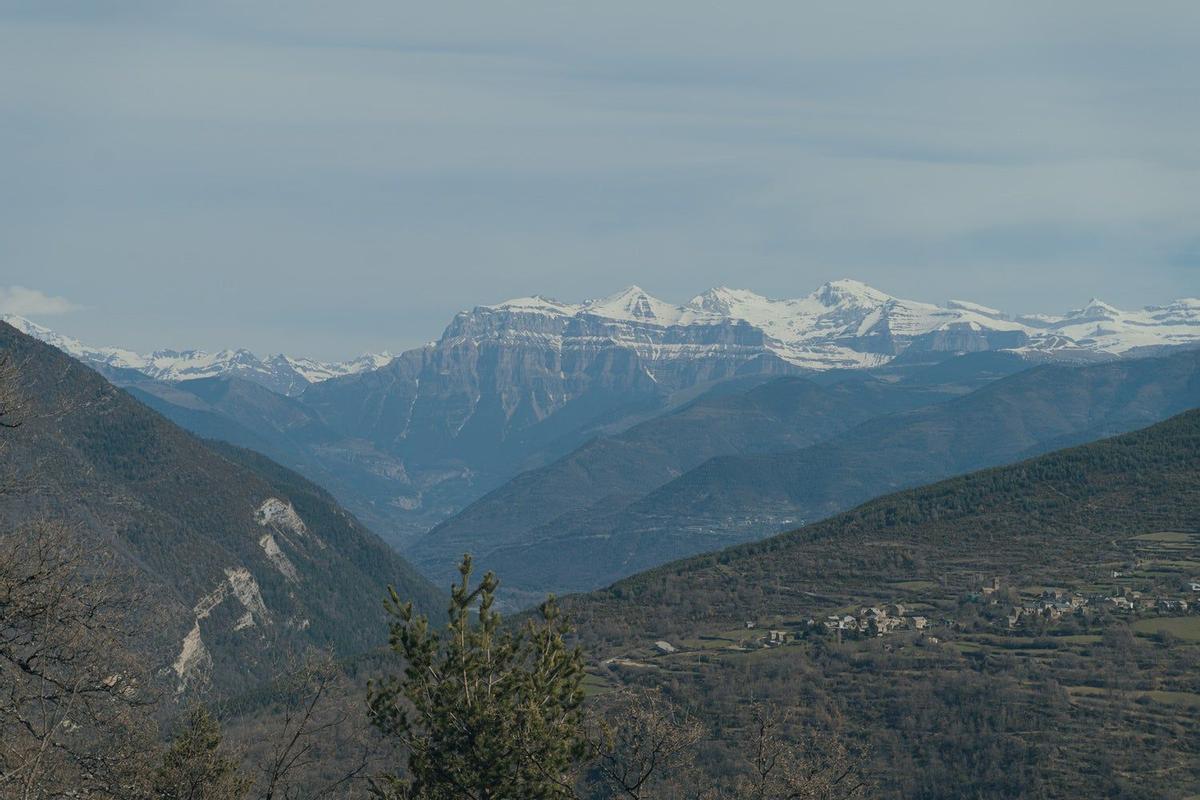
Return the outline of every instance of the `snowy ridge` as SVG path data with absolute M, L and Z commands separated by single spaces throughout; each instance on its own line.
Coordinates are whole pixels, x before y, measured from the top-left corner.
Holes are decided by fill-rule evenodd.
M 490 336 L 511 342 L 552 342 L 560 348 L 580 348 L 586 344 L 543 322 L 531 327 L 516 320 L 530 315 L 561 320 L 591 318 L 608 323 L 607 338 L 631 346 L 642 356 L 652 359 L 702 353 L 715 346 L 693 338 L 673 344 L 669 329 L 744 323 L 763 333 L 763 347 L 793 365 L 815 369 L 869 367 L 885 363 L 912 345 L 939 350 L 1005 349 L 1023 353 L 1064 354 L 1081 351 L 1117 356 L 1142 347 L 1168 346 L 1200 342 L 1200 300 L 1188 298 L 1135 311 L 1123 311 L 1098 300 L 1061 315 L 1011 316 L 997 309 L 964 300 L 952 300 L 940 305 L 897 298 L 859 281 L 845 279 L 826 283 L 804 298 L 773 300 L 748 290 L 717 287 L 675 306 L 652 296 L 636 285 L 610 296 L 573 305 L 535 295 L 477 308 L 473 315 L 504 313 L 515 317 L 509 325 L 489 326 Z
M 809 294 L 795 299 L 771 299 L 745 289 L 715 287 L 678 306 L 654 297 L 636 285 L 606 297 L 571 304 L 536 295 L 458 313 L 439 341 L 427 345 L 423 351 L 482 341 L 553 351 L 586 359 L 616 345 L 636 353 L 655 381 L 654 364 L 722 360 L 740 364 L 767 354 L 795 367 L 817 370 L 865 368 L 883 365 L 907 350 L 953 352 L 1006 349 L 1029 357 L 1113 357 L 1144 352 L 1152 348 L 1200 343 L 1200 299 L 1188 298 L 1127 312 L 1097 299 L 1062 315 L 1014 315 L 966 300 L 950 300 L 941 305 L 898 298 L 853 279 L 828 282 Z M 155 379 L 173 381 L 229 375 L 244 377 L 283 395 L 296 396 L 311 384 L 383 368 L 395 359 L 390 353 L 370 354 L 349 361 L 330 363 L 279 354 L 263 359 L 244 349 L 215 352 L 159 350 L 147 355 L 119 348 L 93 347 L 19 317 L 4 315 L 3 320 L 93 366 L 134 371 Z
M 368 354 L 349 361 L 329 363 L 305 358 L 295 358 L 281 354 L 262 359 L 246 349 L 224 350 L 213 353 L 200 350 L 159 350 L 147 355 L 120 348 L 91 346 L 15 315 L 2 315 L 1 319 L 26 334 L 45 342 L 90 365 L 138 372 L 157 380 L 176 381 L 232 375 L 248 378 L 274 391 L 289 395 L 299 394 L 309 384 L 383 367 L 394 358 L 390 353 Z

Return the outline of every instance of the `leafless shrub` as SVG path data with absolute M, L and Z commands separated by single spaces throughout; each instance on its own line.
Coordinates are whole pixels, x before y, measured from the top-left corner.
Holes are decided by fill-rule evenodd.
M 843 800 L 863 796 L 866 786 L 860 772 L 861 754 L 851 752 L 844 741 L 831 733 L 806 730 L 794 724 L 794 712 L 756 703 L 752 709 L 752 721 L 741 737 L 739 751 L 749 769 L 738 783 L 733 797 L 755 800 Z
M 589 719 L 587 727 L 588 744 L 594 760 L 589 771 L 590 782 L 601 786 L 613 796 L 638 799 L 650 797 L 665 782 L 674 780 L 695 759 L 697 746 L 705 734 L 704 726 L 687 712 L 668 700 L 659 690 L 623 689 L 598 702 Z
M 362 795 L 369 776 L 382 767 L 384 753 L 392 752 L 368 724 L 359 686 L 355 685 L 329 652 L 315 651 L 299 657 L 286 655 L 283 647 L 276 648 L 276 677 L 267 688 L 272 697 L 269 706 L 231 721 L 231 731 L 245 753 L 246 767 L 257 779 L 251 796 L 265 800 L 311 800 Z
M 86 551 L 63 523 L 42 521 L 0 533 L 0 688 L 0 797 L 31 799 L 63 796 L 132 797 L 144 787 L 144 766 L 154 748 L 154 728 L 146 712 L 155 699 L 147 673 L 132 652 L 126 621 L 129 599 L 115 570 Z

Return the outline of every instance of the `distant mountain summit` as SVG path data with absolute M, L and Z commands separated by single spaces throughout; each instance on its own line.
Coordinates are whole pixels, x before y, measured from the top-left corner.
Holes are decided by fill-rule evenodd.
M 1142 353 L 1146 349 L 1200 343 L 1200 298 L 1186 298 L 1127 312 L 1093 297 L 1084 307 L 1058 315 L 1013 315 L 969 301 L 952 300 L 940 305 L 895 297 L 855 279 L 829 281 L 801 299 L 770 299 L 749 290 L 717 286 L 678 306 L 656 298 L 635 284 L 607 297 L 570 304 L 535 294 L 458 313 L 440 341 L 465 337 L 502 339 L 586 350 L 575 336 L 598 336 L 633 347 L 653 360 L 706 357 L 722 352 L 734 357 L 769 354 L 805 371 L 882 366 L 909 349 L 919 352 L 969 352 L 1004 349 L 1035 358 L 1089 359 Z M 278 354 L 263 359 L 247 350 L 159 350 L 146 355 L 120 348 L 91 346 L 15 315 L 2 315 L 1 320 L 95 367 L 133 371 L 158 380 L 176 381 L 223 376 L 244 377 L 281 394 L 296 396 L 311 384 L 386 367 L 395 358 L 389 353 L 369 354 L 344 362 L 326 362 Z M 733 344 L 721 330 L 742 325 L 755 332 Z
M 201 350 L 159 350 L 147 355 L 120 348 L 91 346 L 15 315 L 0 315 L 0 319 L 26 334 L 49 344 L 87 364 L 104 372 L 127 370 L 158 380 L 177 381 L 231 375 L 246 378 L 278 393 L 291 396 L 301 393 L 309 384 L 384 366 L 392 359 L 391 354 L 368 354 L 346 362 L 322 362 L 306 358 L 295 358 L 279 354 L 262 359 L 246 349 L 224 350 L 212 353 Z

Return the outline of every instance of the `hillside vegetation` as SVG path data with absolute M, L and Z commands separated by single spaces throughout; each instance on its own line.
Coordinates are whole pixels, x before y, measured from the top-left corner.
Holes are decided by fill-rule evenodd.
M 660 567 L 564 604 L 593 656 L 596 686 L 652 683 L 734 727 L 742 724 L 748 698 L 804 706 L 815 725 L 857 737 L 869 744 L 873 769 L 884 797 L 1183 797 L 1199 790 L 1200 622 L 1190 581 L 1200 580 L 1200 411 L 1191 411 L 1145 430 L 885 497 L 828 520 L 780 536 Z M 719 747 L 709 760 L 715 772 L 722 770 Z
M 612 441 L 599 441 L 546 468 L 520 477 L 437 528 L 410 549 L 425 570 L 434 575 L 430 555 L 457 550 L 474 552 L 484 566 L 507 576 L 508 587 L 529 593 L 589 590 L 671 560 L 766 536 L 804 522 L 819 520 L 883 494 L 1145 426 L 1200 404 L 1200 352 L 1184 352 L 1167 358 L 1140 359 L 1085 366 L 1044 365 L 997 380 L 963 396 L 902 411 L 904 401 L 919 406 L 914 390 L 867 381 L 816 390 L 803 381 L 772 383 L 746 395 L 776 398 L 765 416 L 746 398 L 738 402 L 750 421 L 767 418 L 753 439 L 717 414 L 688 415 L 655 419 Z M 624 448 L 624 438 L 636 435 L 636 441 L 676 441 L 686 433 L 705 443 L 729 431 L 742 437 L 728 449 L 664 482 L 664 471 L 640 473 L 641 451 Z M 661 448 L 647 447 L 651 460 Z
M 141 646 L 162 679 L 182 692 L 213 684 L 231 688 L 270 671 L 270 660 L 291 647 L 325 646 L 343 654 L 361 651 L 385 641 L 380 600 L 390 583 L 430 612 L 441 610 L 438 592 L 322 489 L 261 455 L 199 440 L 142 405 L 75 360 L 0 323 L 0 352 L 16 369 L 15 385 L 23 400 L 18 427 L 8 434 L 0 481 L 14 490 L 4 496 L 3 520 L 12 529 L 46 517 L 66 527 L 94 553 L 109 553 L 154 620 L 143 625 Z

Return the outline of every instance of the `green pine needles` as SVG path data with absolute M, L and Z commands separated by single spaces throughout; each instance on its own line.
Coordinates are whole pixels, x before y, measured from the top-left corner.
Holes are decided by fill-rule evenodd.
M 493 609 L 498 581 L 490 571 L 474 589 L 470 584 L 472 561 L 468 554 L 460 565 L 461 582 L 453 587 L 447 628 L 435 632 L 425 617 L 414 615 L 412 603 L 402 602 L 394 590 L 385 606 L 393 617 L 389 644 L 405 663 L 404 677 L 372 683 L 368 691 L 369 710 L 376 728 L 402 745 L 408 757 L 402 777 L 388 774 L 376 788 L 380 796 L 410 800 L 559 800 L 572 797 L 577 768 L 586 754 L 582 712 L 583 654 L 563 641 L 568 630 L 551 595 L 540 608 L 540 616 L 520 629 L 501 626 L 501 615 Z

